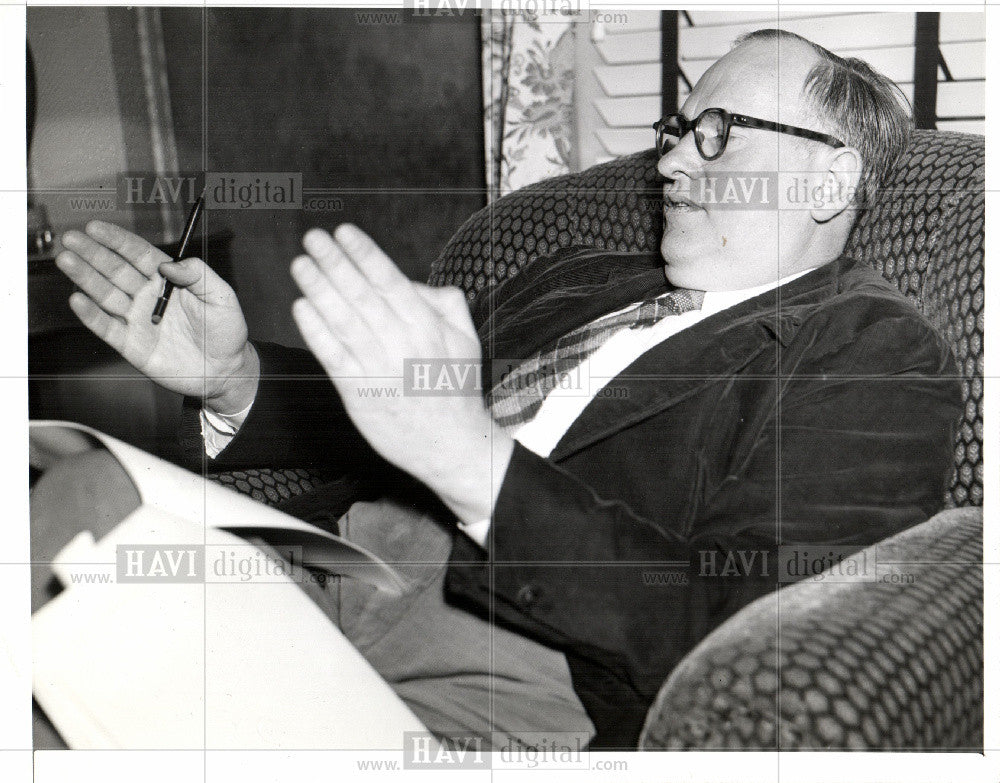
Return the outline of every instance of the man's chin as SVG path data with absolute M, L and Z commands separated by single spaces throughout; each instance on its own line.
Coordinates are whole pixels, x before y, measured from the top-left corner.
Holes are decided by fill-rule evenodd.
M 677 241 L 666 234 L 662 238 L 659 249 L 668 277 L 672 272 L 676 274 L 691 266 L 693 262 L 691 257 L 689 243 L 684 241 Z
M 689 264 L 680 263 L 676 259 L 672 261 L 664 257 L 664 270 L 667 281 L 671 284 L 679 288 L 692 288 L 691 279 L 695 277 Z
M 664 271 L 667 281 L 676 287 L 700 290 L 706 290 L 706 271 L 712 264 L 712 255 L 708 252 L 702 254 L 692 253 L 689 244 L 685 242 L 683 247 L 679 247 L 675 244 L 664 241 L 660 247 L 661 255 L 664 265 Z

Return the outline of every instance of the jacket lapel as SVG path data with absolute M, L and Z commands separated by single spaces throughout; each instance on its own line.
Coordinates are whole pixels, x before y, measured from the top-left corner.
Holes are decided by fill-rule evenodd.
M 552 460 L 561 460 L 592 444 L 673 406 L 726 376 L 736 373 L 777 342 L 788 345 L 808 308 L 839 291 L 841 274 L 854 264 L 850 259 L 842 258 L 809 273 L 778 289 L 774 289 L 707 318 L 659 344 L 642 355 L 610 383 L 629 389 L 626 397 L 596 396 L 568 430 L 551 454 Z

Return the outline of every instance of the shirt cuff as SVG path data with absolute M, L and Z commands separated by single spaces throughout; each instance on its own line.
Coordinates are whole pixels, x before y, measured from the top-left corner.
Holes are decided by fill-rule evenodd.
M 487 547 L 487 541 L 492 519 L 487 518 L 482 520 L 466 524 L 459 523 L 458 526 L 461 531 L 485 550 Z
M 200 411 L 201 431 L 207 456 L 214 459 L 228 446 L 246 419 L 253 405 L 253 400 L 245 409 L 233 414 L 220 414 L 202 407 Z

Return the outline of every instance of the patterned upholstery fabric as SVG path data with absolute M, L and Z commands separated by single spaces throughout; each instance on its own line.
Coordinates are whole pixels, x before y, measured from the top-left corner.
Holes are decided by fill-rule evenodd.
M 325 473 L 303 469 L 247 469 L 240 471 L 234 471 L 206 475 L 209 480 L 245 495 L 249 495 L 253 499 L 271 506 L 309 491 L 325 483 L 329 478 Z
M 847 249 L 873 265 L 926 313 L 952 341 L 962 374 L 965 413 L 955 444 L 956 472 L 946 499 L 948 505 L 982 505 L 983 300 L 984 138 L 976 135 L 917 130 L 908 153 L 877 200 L 855 225 Z M 662 231 L 661 180 L 655 169 L 656 157 L 651 149 L 573 174 L 541 182 L 501 198 L 465 221 L 432 267 L 430 284 L 461 286 L 469 297 L 512 276 L 534 260 L 564 246 L 575 244 L 620 250 L 643 251 L 657 249 Z
M 558 249 L 572 244 L 619 250 L 648 251 L 658 247 L 662 230 L 662 179 L 655 170 L 656 155 L 650 150 L 593 167 L 581 173 L 565 175 L 540 182 L 503 197 L 470 217 L 458 230 L 433 265 L 429 281 L 430 285 L 455 285 L 464 289 L 470 298 L 485 288 L 515 275 L 529 263 Z
M 809 750 L 828 749 L 983 750 L 982 509 L 964 508 L 945 511 L 924 523 L 864 550 L 870 568 L 880 575 L 896 574 L 895 581 L 804 581 L 758 600 L 713 631 L 673 670 L 650 711 L 640 739 L 640 749 L 682 749 Z
M 982 505 L 983 488 L 982 436 L 983 432 L 984 239 L 984 138 L 972 134 L 918 131 L 906 159 L 871 210 L 859 220 L 848 243 L 848 251 L 871 264 L 893 282 L 931 318 L 952 343 L 963 379 L 964 416 L 955 443 L 956 473 L 947 497 L 949 505 Z

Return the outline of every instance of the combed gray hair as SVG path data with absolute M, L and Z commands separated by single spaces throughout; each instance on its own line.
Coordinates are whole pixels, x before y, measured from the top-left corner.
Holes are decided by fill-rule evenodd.
M 906 97 L 894 82 L 859 58 L 843 58 L 797 34 L 777 29 L 763 29 L 741 35 L 733 46 L 756 41 L 791 39 L 807 44 L 821 59 L 808 73 L 803 89 L 821 120 L 827 122 L 842 140 L 859 151 L 862 159 L 862 170 L 855 199 L 858 207 L 870 206 L 877 191 L 884 183 L 908 145 L 912 126 L 911 107 Z

